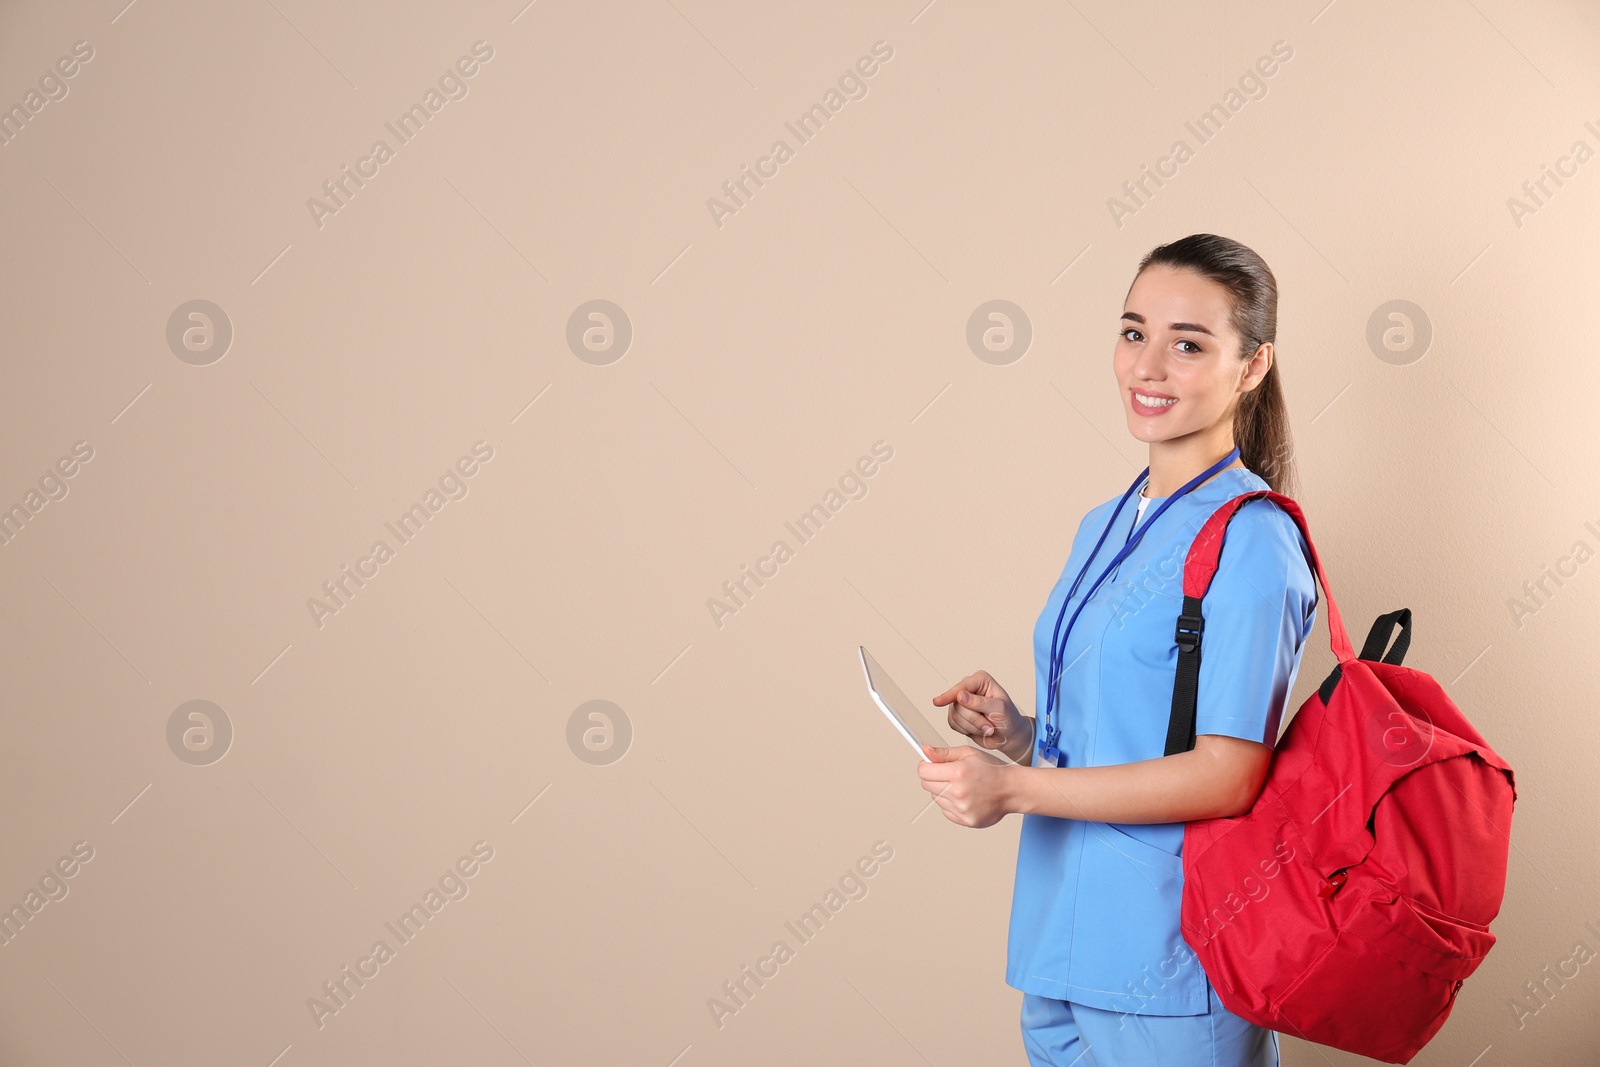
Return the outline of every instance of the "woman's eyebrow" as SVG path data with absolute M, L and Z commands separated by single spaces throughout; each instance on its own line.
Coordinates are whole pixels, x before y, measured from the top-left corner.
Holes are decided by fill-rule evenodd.
M 1215 336 L 1211 331 L 1202 325 L 1196 323 L 1176 322 L 1169 325 L 1171 330 L 1181 332 L 1198 332 L 1210 336 Z M 1141 325 L 1145 324 L 1145 318 L 1140 314 L 1133 312 L 1124 312 L 1121 318 L 1133 320 Z

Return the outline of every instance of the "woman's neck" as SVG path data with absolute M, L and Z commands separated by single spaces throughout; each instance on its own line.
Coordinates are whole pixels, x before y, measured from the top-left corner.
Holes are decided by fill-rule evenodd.
M 1142 495 L 1152 499 L 1168 496 L 1221 460 L 1235 447 L 1230 435 L 1224 438 L 1208 440 L 1200 438 L 1153 442 L 1149 446 L 1149 478 Z M 1236 457 L 1226 469 L 1245 466 L 1241 457 Z

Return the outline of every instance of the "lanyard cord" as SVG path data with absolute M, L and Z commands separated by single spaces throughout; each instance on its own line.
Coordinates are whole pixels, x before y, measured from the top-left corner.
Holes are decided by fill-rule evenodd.
M 1078 616 L 1112 570 L 1133 551 L 1147 529 L 1172 503 L 1231 463 L 1240 453 L 1236 445 L 1228 455 L 1191 480 L 1161 503 L 1132 533 L 1128 541 L 1099 575 L 1068 622 L 1065 636 L 1060 630 L 1067 608 L 1130 496 L 1144 484 L 1149 474 L 1148 466 L 1141 472 L 1123 495 L 1106 526 L 1084 564 L 1062 604 L 1052 636 L 1050 667 L 1047 702 L 1044 715 L 1045 730 L 1039 741 L 1041 755 L 1055 762 L 1059 759 L 1060 725 L 1054 721 L 1067 640 Z

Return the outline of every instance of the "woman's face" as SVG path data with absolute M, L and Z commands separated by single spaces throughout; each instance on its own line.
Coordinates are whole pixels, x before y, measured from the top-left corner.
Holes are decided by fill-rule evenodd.
M 1135 281 L 1127 297 L 1114 354 L 1114 367 L 1130 432 L 1142 442 L 1167 441 L 1213 428 L 1226 419 L 1230 430 L 1235 398 L 1257 385 L 1270 366 L 1270 344 L 1250 362 L 1239 359 L 1240 338 L 1230 325 L 1230 299 L 1224 287 L 1194 272 L 1162 265 L 1148 267 Z

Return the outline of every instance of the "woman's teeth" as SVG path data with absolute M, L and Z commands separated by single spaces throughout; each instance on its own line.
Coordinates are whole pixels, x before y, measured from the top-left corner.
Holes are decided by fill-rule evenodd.
M 1161 399 L 1154 397 L 1148 397 L 1134 392 L 1134 397 L 1142 404 L 1148 407 L 1163 407 L 1168 406 L 1176 402 L 1176 398 Z

